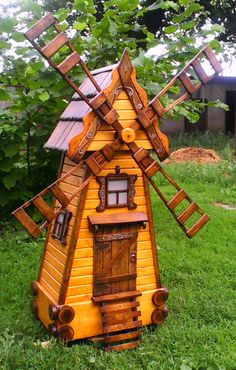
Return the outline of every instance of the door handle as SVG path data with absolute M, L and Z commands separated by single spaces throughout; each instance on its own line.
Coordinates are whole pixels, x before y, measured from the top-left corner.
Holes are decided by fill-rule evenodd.
M 135 263 L 136 261 L 136 252 L 132 252 L 130 256 L 130 261 L 131 263 Z

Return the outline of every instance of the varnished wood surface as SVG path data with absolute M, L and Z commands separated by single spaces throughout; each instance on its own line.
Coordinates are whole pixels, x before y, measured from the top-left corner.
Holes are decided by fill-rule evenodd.
M 101 225 L 108 224 L 106 225 L 117 224 L 133 223 L 140 222 L 145 222 L 148 220 L 146 215 L 142 212 L 132 212 L 128 213 L 122 213 L 110 214 L 100 215 L 102 214 L 97 215 L 93 215 L 89 216 L 90 223 L 93 225 Z

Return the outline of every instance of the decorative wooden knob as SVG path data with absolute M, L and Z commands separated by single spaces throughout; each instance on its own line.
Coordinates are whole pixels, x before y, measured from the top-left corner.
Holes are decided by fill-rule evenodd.
M 56 320 L 58 316 L 58 306 L 57 306 L 54 304 L 50 304 L 48 310 L 50 319 L 52 320 Z
M 63 323 L 68 323 L 72 321 L 75 315 L 74 309 L 71 307 L 67 305 L 57 306 L 55 304 L 51 304 L 50 306 L 49 304 L 49 316 L 51 320 L 57 320 L 57 319 Z
M 151 316 L 152 323 L 158 325 L 162 323 L 165 319 L 168 314 L 168 310 L 166 306 L 167 305 L 163 305 L 162 307 L 154 309 Z
M 123 142 L 128 143 L 132 143 L 134 141 L 135 137 L 135 131 L 131 128 L 124 128 L 121 133 L 121 140 L 122 138 Z
M 57 331 L 57 336 L 59 340 L 66 341 L 70 341 L 72 340 L 74 335 L 74 331 L 72 327 L 68 326 L 62 326 L 64 327 L 60 327 Z
M 154 305 L 159 306 L 163 305 L 163 303 L 167 300 L 168 296 L 169 292 L 168 294 L 168 289 L 165 287 L 161 287 L 163 288 L 159 288 L 153 295 L 152 300 Z
M 49 323 L 48 329 L 53 336 L 56 337 L 57 337 L 58 333 L 57 332 L 57 327 L 55 323 L 51 323 L 50 325 Z
M 68 323 L 72 321 L 75 315 L 74 309 L 71 307 L 67 305 L 66 305 L 64 306 L 63 306 L 59 309 L 58 318 L 62 323 Z

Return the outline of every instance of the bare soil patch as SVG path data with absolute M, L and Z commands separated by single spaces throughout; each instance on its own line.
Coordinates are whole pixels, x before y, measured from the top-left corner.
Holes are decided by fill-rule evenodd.
M 174 163 L 172 162 L 180 163 L 187 162 L 187 161 L 200 163 L 204 164 L 205 163 L 216 163 L 220 161 L 221 159 L 217 153 L 214 150 L 197 147 L 185 147 L 187 148 L 182 148 L 177 150 L 172 153 L 171 154 L 169 158 L 164 161 L 164 163 L 169 164 Z

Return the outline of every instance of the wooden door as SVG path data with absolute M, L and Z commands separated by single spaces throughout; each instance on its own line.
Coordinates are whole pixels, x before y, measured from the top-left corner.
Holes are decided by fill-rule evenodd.
M 104 227 L 101 229 L 94 235 L 94 296 L 104 295 L 135 290 L 136 288 L 136 264 L 137 242 L 137 231 L 130 231 L 123 227 Z

